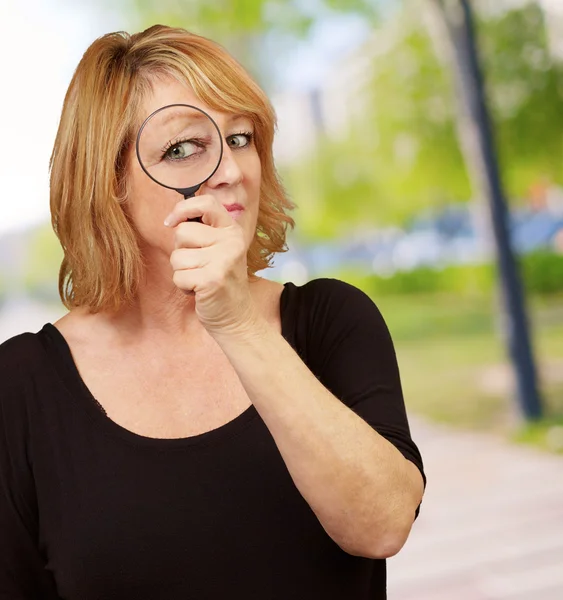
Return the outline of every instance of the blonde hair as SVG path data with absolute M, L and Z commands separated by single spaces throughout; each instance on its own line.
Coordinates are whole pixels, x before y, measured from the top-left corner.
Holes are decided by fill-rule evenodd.
M 53 228 L 65 252 L 59 274 L 59 293 L 66 308 L 85 306 L 94 312 L 117 309 L 134 298 L 144 269 L 137 234 L 124 208 L 127 199 L 126 158 L 135 138 L 140 116 L 140 108 L 155 76 L 171 76 L 189 84 L 199 99 L 213 109 L 248 116 L 254 124 L 256 148 L 261 161 L 262 179 L 256 233 L 247 253 L 248 274 L 251 278 L 261 269 L 268 268 L 275 253 L 286 251 L 286 231 L 296 223 L 286 212 L 296 207 L 286 195 L 275 170 L 272 148 L 276 120 L 274 111 L 267 97 L 242 66 L 220 44 L 182 29 L 156 25 L 143 32 L 132 35 L 122 32 L 106 34 L 92 43 L 78 65 L 67 92 L 50 163 L 50 203 Z

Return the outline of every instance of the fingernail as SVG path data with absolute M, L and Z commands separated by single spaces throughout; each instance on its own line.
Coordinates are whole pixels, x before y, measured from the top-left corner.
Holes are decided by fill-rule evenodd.
M 167 227 L 169 227 L 172 221 L 171 218 L 170 214 L 164 221 L 164 225 Z

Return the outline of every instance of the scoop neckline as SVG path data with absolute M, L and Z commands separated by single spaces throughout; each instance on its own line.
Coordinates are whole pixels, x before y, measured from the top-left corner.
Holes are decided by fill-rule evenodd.
M 253 403 L 241 413 L 229 421 L 213 429 L 187 437 L 175 438 L 157 438 L 143 435 L 132 431 L 112 420 L 102 409 L 81 376 L 73 357 L 70 347 L 63 335 L 51 322 L 44 324 L 42 331 L 48 338 L 56 353 L 55 368 L 76 406 L 81 408 L 103 433 L 126 442 L 131 445 L 159 449 L 175 449 L 201 447 L 218 444 L 241 433 L 259 414 Z M 286 282 L 280 296 L 280 307 L 281 333 L 285 340 L 291 343 L 289 326 L 290 316 L 289 296 L 295 291 L 296 285 L 291 282 Z

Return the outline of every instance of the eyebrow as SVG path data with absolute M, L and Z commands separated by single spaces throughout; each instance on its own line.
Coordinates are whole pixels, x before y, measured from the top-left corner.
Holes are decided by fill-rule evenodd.
M 171 121 L 178 118 L 188 118 L 186 111 L 178 110 L 169 112 L 162 120 L 159 124 L 161 126 L 167 125 Z M 192 111 L 192 114 L 189 115 L 189 119 L 197 122 L 200 121 L 207 121 L 208 117 L 203 113 L 199 111 Z
M 171 111 L 167 111 L 168 114 L 165 115 L 159 123 L 159 127 L 165 127 L 172 121 L 177 118 L 186 117 L 186 112 L 178 108 L 177 110 Z M 241 120 L 247 120 L 253 123 L 253 120 L 251 116 L 240 113 L 236 113 L 227 115 L 226 120 L 229 125 L 234 122 Z M 208 117 L 203 113 L 198 110 L 194 110 L 190 116 L 190 125 L 195 122 L 208 121 Z

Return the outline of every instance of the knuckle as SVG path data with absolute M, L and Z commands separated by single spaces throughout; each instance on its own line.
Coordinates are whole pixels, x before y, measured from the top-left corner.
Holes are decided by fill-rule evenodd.
M 179 241 L 185 239 L 189 232 L 189 228 L 188 225 L 190 224 L 184 221 L 180 223 L 179 223 L 177 227 L 176 228 L 176 236 Z
M 178 288 L 183 289 L 190 289 L 190 283 L 188 275 L 183 271 L 175 271 L 173 275 L 173 282 Z
M 172 252 L 171 256 L 170 261 L 174 269 L 185 269 L 189 267 L 190 257 L 189 251 L 185 248 L 177 248 Z
M 175 269 L 179 268 L 179 260 L 180 258 L 179 253 L 179 249 L 176 249 L 171 253 L 170 258 L 170 262 L 171 266 Z

